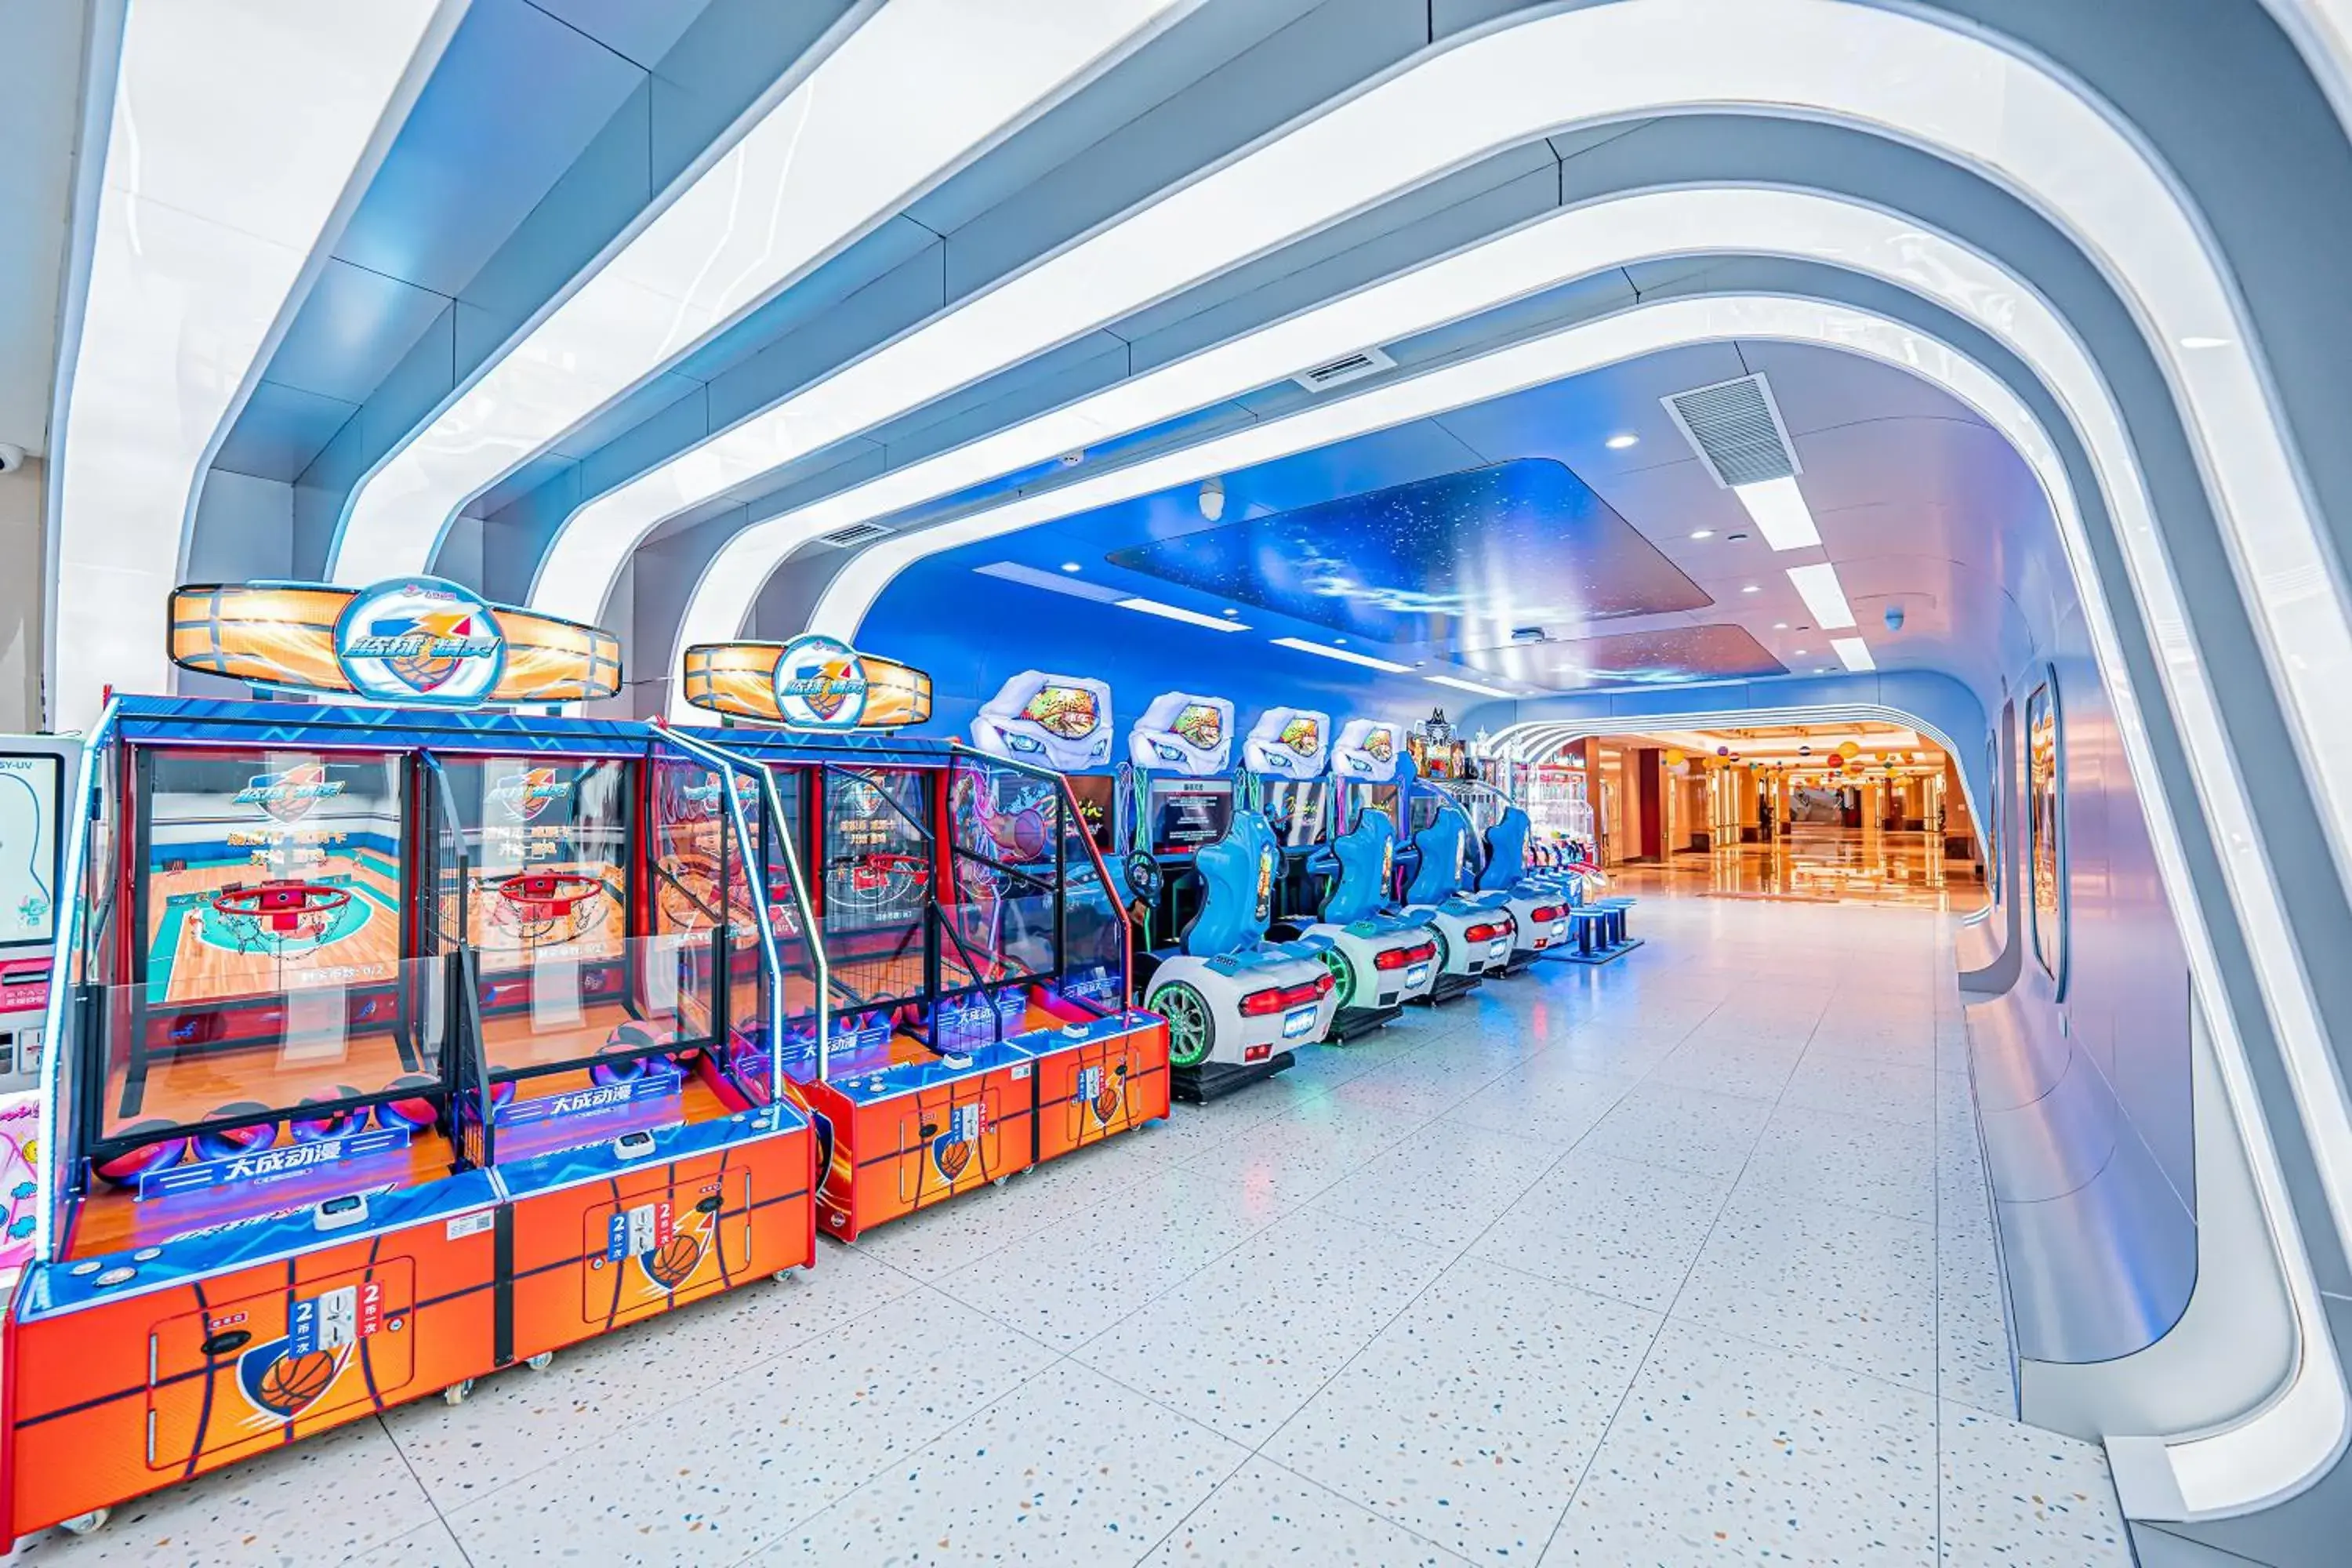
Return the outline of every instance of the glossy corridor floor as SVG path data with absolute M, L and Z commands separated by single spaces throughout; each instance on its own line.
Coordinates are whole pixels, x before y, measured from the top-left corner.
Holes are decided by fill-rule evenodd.
M 2100 1564 L 2129 1562 L 2100 1450 L 2010 1420 L 2012 1393 L 1943 912 L 1667 895 L 1645 897 L 1633 917 L 1650 944 L 1602 972 L 1549 965 L 1344 1048 L 1312 1047 L 1285 1078 L 877 1233 L 787 1284 L 765 1284 L 486 1381 L 466 1405 L 417 1405 L 127 1507 L 95 1538 L 42 1537 L 22 1553 L 39 1563 L 1644 1563 Z

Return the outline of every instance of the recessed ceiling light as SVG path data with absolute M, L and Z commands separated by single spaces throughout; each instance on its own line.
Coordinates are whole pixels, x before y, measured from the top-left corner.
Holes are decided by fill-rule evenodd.
M 1714 537 L 1714 531 L 1710 529 L 1700 529 L 1692 531 L 1689 537 L 1695 540 L 1704 540 Z
M 1227 607 L 1222 612 L 1224 616 L 1236 616 L 1240 614 L 1236 608 Z
M 1629 448 L 1638 444 L 1639 437 L 1630 433 L 1620 433 L 1608 438 L 1604 444 L 1607 448 L 1613 450 L 1621 450 Z
M 1223 619 L 1142 596 L 1129 596 L 1114 601 L 1120 607 L 1223 632 L 1234 633 L 1248 630 L 1249 626 L 1236 621 Z
M 1791 657 L 1804 657 L 1808 655 L 1809 649 L 1796 649 Z
M 1343 637 L 1335 637 L 1331 639 L 1334 646 L 1344 647 L 1347 643 L 1347 639 Z
M 1814 521 L 1793 477 L 1784 477 L 1757 483 L 1733 486 L 1732 490 L 1771 547 L 1778 552 L 1820 544 L 1820 538 Z
M 1066 573 L 1077 573 L 1082 570 L 1081 563 L 1075 561 L 1062 563 L 1060 569 Z
M 1774 630 L 1786 630 L 1790 629 L 1789 623 L 1781 622 L 1774 623 Z
M 1442 674 L 1424 675 L 1424 680 L 1475 694 L 1496 698 L 1509 697 L 1515 695 L 1507 690 Z
M 1316 644 L 1294 637 L 1284 637 L 1271 639 L 1274 645 L 1293 650 L 1394 673 L 1410 673 L 1411 666 L 1360 653 Z
M 1760 591 L 1760 585 L 1754 584 L 1744 584 L 1741 591 L 1745 594 L 1755 594 Z

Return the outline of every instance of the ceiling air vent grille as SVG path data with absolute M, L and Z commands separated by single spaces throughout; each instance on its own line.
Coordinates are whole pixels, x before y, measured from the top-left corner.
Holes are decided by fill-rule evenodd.
M 1719 486 L 1727 488 L 1791 477 L 1802 471 L 1766 378 L 1759 374 L 1663 397 L 1667 412 Z
M 1293 379 L 1310 393 L 1319 393 L 1394 367 L 1395 362 L 1389 354 L 1378 348 L 1369 348 L 1298 374 Z
M 887 535 L 892 531 L 888 527 L 874 522 L 860 522 L 820 536 L 812 542 L 822 547 L 846 549 L 854 548 Z

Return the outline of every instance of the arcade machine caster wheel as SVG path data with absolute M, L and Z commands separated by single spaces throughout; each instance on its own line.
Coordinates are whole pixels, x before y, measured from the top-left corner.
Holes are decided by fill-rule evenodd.
M 541 1352 L 526 1358 L 526 1365 L 534 1372 L 541 1372 L 547 1369 L 554 1360 L 555 1352 L 551 1351 Z
M 60 1521 L 59 1528 L 75 1536 L 88 1536 L 102 1529 L 110 1518 L 110 1509 L 103 1507 Z
M 772 1275 L 772 1281 L 779 1284 L 789 1284 L 798 1273 L 799 1269 L 787 1268 L 774 1271 Z
M 992 1184 L 999 1188 L 1004 1187 L 1010 1181 L 1009 1173 L 992 1178 Z
M 442 1397 L 446 1405 L 452 1406 L 461 1405 L 467 1398 L 474 1385 L 474 1379 L 467 1379 L 445 1388 L 442 1392 Z

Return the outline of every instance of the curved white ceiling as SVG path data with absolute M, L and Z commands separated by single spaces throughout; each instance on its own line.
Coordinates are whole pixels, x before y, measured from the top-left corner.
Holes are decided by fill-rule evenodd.
M 2097 469 L 2226 868 L 2269 991 L 2307 1129 L 2328 1184 L 2340 1234 L 2351 1224 L 2339 1200 L 2352 1189 L 2352 1128 L 2285 917 L 2221 721 L 2216 693 L 2192 640 L 2122 418 L 2081 347 L 2041 299 L 1954 242 L 1861 205 L 1793 192 L 1680 190 L 1619 199 L 1565 216 L 1602 223 L 1623 208 L 1701 217 L 1711 205 L 1745 216 L 1756 232 L 1693 233 L 1689 247 L 1812 256 L 1886 276 L 1977 319 L 2042 375 L 2075 423 Z M 2157 779 L 2154 756 L 2062 460 L 2032 413 L 1998 380 L 1944 345 L 1866 312 L 1782 298 L 1679 299 L 1648 304 L 1264 425 L 877 547 L 900 550 L 932 538 L 940 548 L 1055 519 L 1667 348 L 1727 338 L 1780 338 L 1864 353 L 1924 376 L 1979 412 L 2015 446 L 2040 479 L 2058 523 L 2136 778 Z M 2332 1459 L 2347 1428 L 2341 1390 L 2331 1362 L 2264 1417 L 2273 1423 L 2175 1445 L 2174 1477 L 2193 1512 L 2232 1512 L 2289 1489 Z M 2204 994 L 2221 996 L 2220 974 L 2173 818 L 2159 786 L 2142 791 L 2160 865 Z M 2301 1257 L 2242 1043 L 2232 1034 L 2221 1051 L 2242 1131 L 2263 1155 L 2265 1193 L 2283 1251 Z M 847 637 L 887 571 L 866 589 L 845 586 L 838 613 L 821 602 L 814 627 Z M 2305 1336 L 2326 1333 L 2306 1290 Z M 1823 236 L 1819 253 L 1793 236 Z
M 127 7 L 79 331 L 65 368 L 48 510 L 56 542 L 54 600 L 47 635 L 53 729 L 82 730 L 100 713 L 104 688 L 161 693 L 170 689 L 163 607 L 175 583 L 200 479 L 310 271 L 465 9 L 467 0 L 375 0 L 364 5 L 320 5 L 312 0 L 174 0 Z
M 724 149 L 599 258 L 353 489 L 329 558 L 329 576 L 353 584 L 425 569 L 449 524 L 466 503 L 590 415 L 696 348 L 882 222 L 1200 0 L 888 0 L 793 86 L 755 109 Z M 577 618 L 593 620 L 601 599 Z
M 2352 727 L 2335 722 L 2334 693 L 2352 688 L 2352 625 L 2237 312 L 2232 287 L 2166 172 L 2073 84 L 1982 37 L 1913 16 L 1829 0 L 1626 0 L 1504 26 L 1415 64 L 573 514 L 598 540 L 636 539 L 662 519 L 782 463 L 889 417 L 1475 158 L 1566 125 L 1670 111 L 1747 108 L 1858 123 L 1973 169 L 2020 195 L 2072 235 L 2147 324 L 2150 347 L 2174 387 L 2247 602 L 2344 872 L 2352 877 Z M 566 530 L 550 549 L 535 605 L 559 614 L 593 616 L 625 552 L 583 575 Z M 764 576 L 802 538 L 781 529 L 731 569 Z

